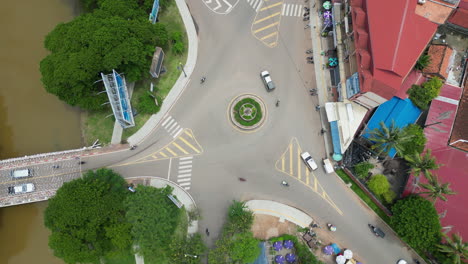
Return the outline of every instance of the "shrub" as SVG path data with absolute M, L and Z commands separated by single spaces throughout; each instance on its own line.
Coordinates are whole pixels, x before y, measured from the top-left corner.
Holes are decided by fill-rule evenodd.
M 415 152 L 419 153 L 419 154 L 423 152 L 425 145 L 427 140 L 424 134 L 423 128 L 418 125 L 414 124 L 411 124 L 403 128 L 403 133 L 407 134 L 408 135 L 412 135 L 412 139 L 401 143 L 403 151 L 402 157 L 413 154 Z
M 430 56 L 426 54 L 423 54 L 417 61 L 415 67 L 418 70 L 422 70 L 428 66 L 430 64 L 431 60 Z
M 384 199 L 385 203 L 389 204 L 393 204 L 392 203 L 396 197 L 396 193 L 390 189 L 388 191 L 382 194 L 382 198 Z
M 439 95 L 440 89 L 442 87 L 443 83 L 441 79 L 437 77 L 434 77 L 421 85 L 413 85 L 407 92 L 412 102 L 419 108 L 423 110 L 426 110 L 430 101 Z
M 380 174 L 373 176 L 369 182 L 368 185 L 369 188 L 375 195 L 380 196 L 389 191 L 390 185 L 386 176 L 382 175 L 383 174 Z
M 170 41 L 171 39 L 172 43 L 181 42 L 182 40 L 182 33 L 179 31 L 174 31 L 176 32 L 172 32 L 170 36 Z
M 356 164 L 354 167 L 354 172 L 358 178 L 364 179 L 368 176 L 368 172 L 375 167 L 374 165 L 368 162 L 363 162 Z
M 185 49 L 185 46 L 183 42 L 177 42 L 172 46 L 174 53 L 179 54 L 183 53 Z

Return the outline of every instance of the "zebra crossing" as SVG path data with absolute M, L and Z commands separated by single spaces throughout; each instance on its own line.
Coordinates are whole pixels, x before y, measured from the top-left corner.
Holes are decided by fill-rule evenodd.
M 303 15 L 303 5 L 299 4 L 283 4 L 282 16 L 292 16 L 299 17 Z
M 167 117 L 163 122 L 161 126 L 174 138 L 176 138 L 183 130 L 183 129 L 171 116 L 167 116 Z
M 191 181 L 192 173 L 191 175 L 192 169 L 192 162 L 193 156 L 186 156 L 188 157 L 183 157 L 179 158 L 177 184 L 183 188 L 187 191 L 190 190 Z
M 281 14 L 282 16 L 301 17 L 303 14 L 303 9 L 304 5 L 300 4 L 288 4 L 281 2 L 282 6 L 282 10 Z M 259 11 L 265 3 L 263 2 L 266 0 L 246 0 L 249 5 L 258 13 Z

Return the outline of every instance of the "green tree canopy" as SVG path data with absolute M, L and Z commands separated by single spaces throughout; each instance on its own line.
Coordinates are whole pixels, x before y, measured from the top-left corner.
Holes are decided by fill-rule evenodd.
M 397 152 L 400 156 L 404 151 L 403 144 L 412 139 L 413 135 L 406 134 L 402 129 L 396 126 L 396 125 L 393 119 L 391 124 L 388 128 L 384 122 L 380 122 L 380 127 L 376 128 L 369 132 L 369 140 L 373 142 L 372 148 L 382 153 L 388 154 L 393 147 Z
M 401 143 L 402 146 L 404 150 L 402 154 L 402 156 L 409 155 L 411 155 L 416 152 L 417 153 L 422 153 L 424 149 L 427 140 L 424 134 L 424 131 L 422 127 L 418 125 L 414 124 L 411 124 L 403 128 L 403 133 L 407 135 L 412 135 L 412 139 Z
M 44 215 L 45 226 L 52 232 L 49 238 L 49 246 L 54 251 L 54 255 L 69 263 L 82 263 L 95 262 L 102 256 L 124 250 L 130 250 L 131 240 L 129 235 L 130 226 L 125 220 L 123 203 L 128 193 L 125 180 L 110 169 L 100 169 L 96 171 L 89 171 L 81 178 L 66 183 L 59 189 L 54 197 L 50 199 Z
M 443 84 L 442 80 L 438 77 L 434 77 L 421 85 L 413 85 L 407 92 L 412 102 L 419 108 L 423 110 L 426 110 L 430 101 L 439 95 L 440 90 Z
M 439 245 L 437 245 L 439 251 L 447 255 L 452 261 L 451 263 L 456 264 L 466 263 L 468 260 L 468 243 L 463 241 L 462 237 L 458 234 L 452 234 L 452 238 L 444 234 L 445 240 L 446 238 L 446 243 Z
M 416 153 L 416 152 L 411 155 L 404 156 L 405 159 L 409 164 L 411 168 L 411 172 L 415 177 L 419 177 L 421 173 L 429 180 L 431 180 L 431 177 L 430 170 L 435 170 L 437 169 L 441 166 L 437 164 L 435 158 L 431 155 L 431 151 L 432 150 L 428 149 L 425 154 L 420 154 Z
M 369 188 L 372 192 L 378 196 L 380 196 L 389 191 L 390 185 L 388 181 L 387 177 L 381 174 L 376 174 L 378 175 L 373 176 L 368 183 Z
M 163 46 L 167 44 L 168 38 L 164 24 L 158 23 L 154 25 L 147 21 L 147 17 L 134 2 L 121 0 L 115 1 L 102 1 L 102 8 L 90 13 L 79 16 L 70 22 L 57 25 L 55 29 L 46 36 L 45 47 L 52 53 L 41 61 L 40 68 L 43 83 L 47 91 L 57 96 L 68 104 L 86 109 L 99 109 L 101 104 L 107 100 L 107 94 L 96 94 L 104 89 L 101 83 L 94 83 L 101 79 L 100 73 L 110 73 L 112 69 L 124 74 L 129 83 L 148 75 L 148 72 L 155 46 Z
M 419 186 L 427 190 L 428 191 L 420 192 L 422 194 L 427 194 L 433 201 L 434 204 L 437 200 L 437 199 L 441 199 L 442 201 L 446 201 L 449 199 L 445 196 L 448 195 L 453 195 L 457 193 L 450 188 L 450 183 L 445 183 L 441 184 L 438 179 L 439 178 L 435 175 L 430 175 L 428 183 L 420 183 Z
M 392 208 L 393 216 L 390 221 L 391 224 L 400 237 L 411 246 L 417 250 L 426 251 L 438 244 L 441 238 L 441 227 L 439 217 L 433 204 L 429 201 L 419 196 L 409 196 L 407 198 L 397 201 Z
M 202 263 L 202 256 L 205 252 L 207 248 L 206 247 L 200 234 L 199 233 L 192 235 L 188 236 L 185 240 L 175 240 L 171 243 L 170 248 L 171 253 L 170 255 L 170 259 L 169 263 L 178 263 L 193 264 L 197 264 Z
M 261 252 L 261 248 L 259 246 L 259 240 L 253 237 L 252 232 L 245 232 L 236 235 L 231 243 L 231 252 L 230 256 L 234 263 L 253 263 L 258 256 L 259 256 Z
M 358 178 L 364 179 L 367 178 L 369 171 L 375 167 L 374 165 L 368 162 L 360 162 L 354 166 L 354 172 Z
M 139 185 L 135 192 L 126 199 L 125 204 L 127 210 L 126 219 L 133 225 L 131 232 L 134 238 L 135 243 L 139 246 L 138 252 L 145 257 L 145 260 L 152 261 L 167 259 L 170 257 L 166 254 L 170 251 L 170 245 L 173 240 L 174 232 L 179 222 L 182 211 L 167 197 L 172 191 L 171 187 L 160 189 L 149 186 L 145 186 Z

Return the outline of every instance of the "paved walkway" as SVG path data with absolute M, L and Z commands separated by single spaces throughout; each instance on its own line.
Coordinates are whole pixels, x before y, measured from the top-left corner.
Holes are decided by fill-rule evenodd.
M 256 214 L 264 214 L 274 216 L 279 218 L 281 223 L 286 220 L 295 224 L 302 227 L 307 227 L 311 224 L 313 219 L 308 215 L 301 211 L 293 207 L 280 203 L 274 201 L 266 200 L 251 200 L 246 202 L 246 206 Z
M 147 137 L 158 125 L 166 114 L 168 113 L 182 93 L 189 81 L 196 64 L 198 51 L 198 39 L 196 29 L 190 12 L 184 0 L 176 0 L 176 3 L 183 21 L 187 33 L 188 41 L 188 56 L 184 68 L 187 78 L 182 72 L 167 96 L 164 100 L 160 110 L 157 114 L 152 115 L 146 123 L 134 134 L 128 138 L 128 143 L 131 145 L 137 145 Z M 112 139 L 112 144 L 120 144 L 122 133 L 120 125 L 114 127 L 114 131 Z
M 185 191 L 182 187 L 173 182 L 170 181 L 163 178 L 156 177 L 152 176 L 141 176 L 137 177 L 126 178 L 127 183 L 132 183 L 136 185 L 140 184 L 152 186 L 156 188 L 165 188 L 166 186 L 170 186 L 174 189 L 172 193 L 177 199 L 184 207 L 187 211 L 194 210 L 197 208 L 194 200 L 189 193 Z M 187 232 L 189 235 L 194 234 L 198 232 L 198 221 L 192 221 L 189 226 Z M 144 258 L 136 253 L 135 258 L 136 264 L 144 264 Z M 135 189 L 138 191 L 138 188 Z

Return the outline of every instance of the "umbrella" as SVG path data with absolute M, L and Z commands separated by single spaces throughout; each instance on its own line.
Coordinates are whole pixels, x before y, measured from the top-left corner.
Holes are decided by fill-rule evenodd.
M 323 17 L 326 19 L 331 19 L 332 15 L 333 14 L 329 11 L 325 11 L 323 14 Z
M 338 254 L 341 250 L 336 243 L 332 243 L 334 244 L 331 244 L 331 246 L 333 249 L 335 254 Z
M 327 255 L 332 255 L 334 251 L 333 247 L 329 245 L 325 246 L 323 249 L 323 253 L 325 253 Z
M 357 262 L 357 264 L 364 264 L 361 262 Z
M 290 263 L 291 263 L 295 262 L 296 258 L 297 257 L 293 254 L 291 253 L 287 253 L 289 254 L 286 254 L 286 261 Z
M 331 9 L 332 5 L 330 1 L 327 1 L 323 3 L 323 8 L 327 9 L 327 10 Z
M 402 259 L 401 259 L 396 263 L 399 264 L 407 264 L 407 261 L 406 261 Z
M 275 258 L 275 262 L 281 264 L 285 262 L 285 259 L 283 255 L 276 255 Z
M 284 248 L 288 249 L 292 249 L 294 245 L 294 244 L 291 240 L 287 240 L 283 242 L 283 244 Z
M 336 257 L 336 263 L 339 264 L 345 264 L 346 260 L 346 258 L 342 255 L 340 255 Z
M 273 247 L 276 251 L 280 251 L 283 247 L 282 248 L 282 243 L 281 241 L 277 241 L 273 243 Z
M 332 66 L 337 66 L 338 63 L 337 58 L 329 58 L 329 65 Z M 336 227 L 335 228 L 335 230 L 331 230 L 333 228 L 334 226 L 333 226 L 330 228 L 331 231 L 336 231 Z
M 347 259 L 351 259 L 353 256 L 353 252 L 351 250 L 347 249 L 343 252 L 343 256 Z

